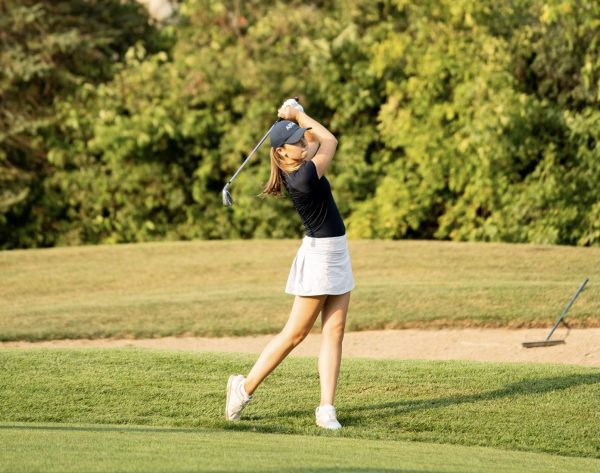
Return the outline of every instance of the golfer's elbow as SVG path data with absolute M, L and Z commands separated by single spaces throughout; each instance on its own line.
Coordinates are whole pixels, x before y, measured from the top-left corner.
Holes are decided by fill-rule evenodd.
M 329 134 L 331 135 L 323 139 L 322 144 L 327 144 L 327 146 L 333 148 L 334 150 L 337 148 L 338 142 L 337 138 L 332 134 Z
M 334 136 L 333 138 L 329 139 L 329 138 L 321 144 L 321 149 L 324 153 L 328 155 L 332 158 L 336 152 L 337 148 L 337 141 Z
M 313 136 L 319 143 L 321 147 L 324 145 L 333 145 L 337 146 L 338 141 L 334 134 L 325 128 L 321 126 L 320 129 L 311 130 Z

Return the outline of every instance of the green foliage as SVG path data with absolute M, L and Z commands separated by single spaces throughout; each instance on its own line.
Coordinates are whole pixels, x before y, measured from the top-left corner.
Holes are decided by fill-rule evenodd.
M 42 2 L 34 0 L 0 0 L 0 7 L 0 116 L 0 247 L 46 246 L 54 243 L 59 235 L 55 226 L 63 211 L 53 189 L 46 188 L 46 179 L 56 173 L 52 160 L 52 128 L 60 118 L 54 107 L 55 100 L 70 96 L 85 83 L 94 84 L 109 80 L 113 76 L 115 68 L 129 47 L 137 41 L 142 41 L 152 50 L 163 50 L 168 44 L 149 23 L 145 10 L 135 1 L 64 0 L 51 2 Z M 69 137 L 61 137 L 61 146 L 69 147 Z
M 597 50 L 600 7 L 592 2 L 554 2 L 541 7 L 540 2 L 515 2 L 494 5 L 465 1 L 411 5 L 399 4 L 407 18 L 407 26 L 374 46 L 371 67 L 386 84 L 386 99 L 378 115 L 380 137 L 385 146 L 394 151 L 394 162 L 387 166 L 373 198 L 358 204 L 349 221 L 355 237 L 401 238 L 406 236 L 468 240 L 598 245 L 597 204 L 600 200 L 600 156 L 597 145 L 600 121 L 600 61 Z
M 303 230 L 289 200 L 257 198 L 270 173 L 266 144 L 231 186 L 235 206 L 223 208 L 220 190 L 275 119 L 275 110 L 284 98 L 299 94 L 307 112 L 328 126 L 339 137 L 339 149 L 330 174 L 336 200 L 352 238 L 414 238 L 600 245 L 600 155 L 597 144 L 600 129 L 600 5 L 592 0 L 523 0 L 511 2 L 478 2 L 473 0 L 290 2 L 191 0 L 182 2 L 178 24 L 163 28 L 156 38 L 132 27 L 124 11 L 114 13 L 118 26 L 111 30 L 130 35 L 119 41 L 97 38 L 105 49 L 120 46 L 114 58 L 107 54 L 97 75 L 72 72 L 71 62 L 86 64 L 87 54 L 72 54 L 66 64 L 56 64 L 56 73 L 79 77 L 66 88 L 53 91 L 52 125 L 30 132 L 38 144 L 23 156 L 39 166 L 21 165 L 19 178 L 3 173 L 5 182 L 20 183 L 4 196 L 4 220 L 0 220 L 0 247 L 128 242 L 165 239 L 299 237 Z M 47 48 L 78 41 L 72 30 L 53 36 L 60 28 L 46 28 Z M 34 54 L 23 54 L 21 68 L 33 76 L 40 67 Z M 39 203 L 37 207 L 16 212 L 20 201 Z M 63 2 L 92 8 L 94 1 Z M 22 11 L 12 4 L 12 16 Z M 12 91 L 23 87 L 14 81 Z

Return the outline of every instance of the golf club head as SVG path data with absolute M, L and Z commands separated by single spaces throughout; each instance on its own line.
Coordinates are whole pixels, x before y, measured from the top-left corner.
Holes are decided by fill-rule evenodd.
M 228 184 L 223 188 L 222 193 L 223 205 L 229 207 L 233 205 L 233 200 L 231 195 L 228 190 L 229 184 Z

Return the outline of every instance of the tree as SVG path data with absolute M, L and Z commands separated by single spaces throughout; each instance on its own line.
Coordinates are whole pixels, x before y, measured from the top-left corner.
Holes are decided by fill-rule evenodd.
M 62 211 L 54 207 L 44 189 L 45 179 L 53 173 L 53 165 L 47 160 L 48 148 L 47 137 L 57 118 L 54 108 L 54 100 L 70 96 L 85 83 L 97 84 L 109 80 L 127 49 L 136 41 L 143 41 L 151 50 L 164 48 L 165 42 L 150 23 L 144 8 L 135 2 L 80 0 L 45 2 L 30 0 L 1 0 L 0 5 L 0 55 L 2 62 L 0 75 L 0 247 L 23 247 L 54 244 L 52 222 Z

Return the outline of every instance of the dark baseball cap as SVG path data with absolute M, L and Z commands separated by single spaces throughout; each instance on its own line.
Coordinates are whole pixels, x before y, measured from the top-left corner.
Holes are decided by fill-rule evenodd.
M 297 143 L 303 136 L 306 130 L 310 130 L 312 128 L 303 128 L 298 126 L 294 121 L 282 120 L 274 125 L 270 133 L 270 137 L 271 147 L 277 148 L 285 144 Z

